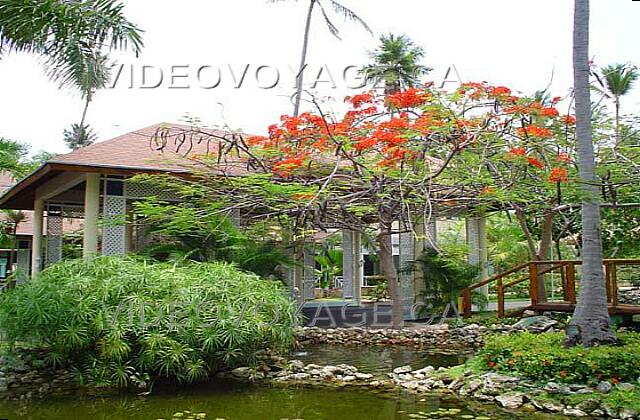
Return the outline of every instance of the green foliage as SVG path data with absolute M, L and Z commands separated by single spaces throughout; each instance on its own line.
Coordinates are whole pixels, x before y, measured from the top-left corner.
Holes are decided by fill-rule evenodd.
M 72 232 L 64 233 L 63 238 L 63 242 L 62 259 L 67 260 L 81 258 L 82 256 L 82 249 L 83 235 L 82 231 Z
M 508 317 L 502 318 L 498 318 L 495 312 L 486 312 L 482 313 L 474 314 L 470 319 L 464 319 L 464 324 L 475 324 L 488 327 L 494 325 L 511 325 L 519 321 L 521 319 L 517 318 Z M 450 322 L 455 325 L 460 321 L 457 319 Z
M 487 239 L 489 246 L 489 258 L 496 272 L 504 271 L 531 259 L 527 242 L 521 227 L 513 220 L 508 219 L 503 213 L 497 213 L 488 218 L 487 229 Z
M 90 261 L 74 260 L 55 265 L 45 270 L 36 278 L 2 296 L 0 326 L 10 342 L 23 341 L 48 349 L 48 361 L 56 366 L 68 362 L 85 381 L 123 386 L 133 385 L 147 377 L 192 382 L 202 379 L 222 368 L 252 362 L 257 351 L 264 348 L 283 349 L 293 342 L 292 329 L 297 319 L 296 308 L 279 285 L 242 272 L 227 264 L 186 262 L 181 264 L 157 263 L 131 258 L 100 257 Z
M 336 248 L 335 243 L 330 237 L 327 241 L 319 246 L 319 251 L 315 257 L 315 261 L 320 267 L 319 273 L 320 287 L 325 289 L 328 288 L 333 287 L 335 277 L 342 274 L 343 264 L 343 251 Z
M 152 198 L 135 203 L 137 214 L 145 218 L 145 222 L 151 224 L 151 231 L 157 235 L 156 243 L 143 252 L 147 256 L 159 260 L 191 259 L 199 262 L 214 261 L 222 261 L 236 264 L 240 268 L 257 274 L 263 277 L 283 277 L 282 267 L 292 264 L 285 249 L 277 243 L 267 224 L 258 223 L 241 229 L 227 217 L 217 211 L 217 204 L 206 200 L 200 201 L 191 200 L 180 203 L 169 203 Z
M 377 283 L 372 290 L 370 295 L 373 300 L 377 302 L 387 300 L 389 299 L 389 293 L 387 281 L 384 280 Z
M 72 150 L 76 150 L 93 144 L 98 138 L 92 128 L 87 124 L 72 124 L 70 128 L 64 130 L 63 135 L 65 144 Z
M 142 45 L 141 31 L 137 26 L 126 19 L 123 14 L 124 4 L 115 0 L 86 0 L 80 1 L 32 0 L 0 0 L 0 55 L 5 51 L 20 51 L 36 53 L 44 56 L 49 76 L 63 86 L 72 86 L 78 88 L 84 96 L 89 96 L 97 89 L 103 88 L 108 79 L 106 59 L 101 50 L 125 49 L 129 47 L 137 54 L 141 51 Z
M 578 347 L 565 348 L 563 345 L 564 333 L 549 333 L 541 334 L 519 333 L 512 335 L 494 335 L 485 339 L 485 345 L 478 357 L 482 360 L 484 368 L 535 380 L 546 381 L 550 380 L 577 383 L 593 383 L 602 380 L 625 381 L 635 382 L 640 375 L 640 359 L 637 355 L 640 350 L 640 334 L 636 333 L 618 334 L 624 345 L 618 346 L 598 346 L 590 348 Z
M 640 209 L 635 208 L 629 209 L 603 209 L 602 214 L 602 233 L 603 249 L 606 257 L 613 258 L 630 258 L 640 256 Z
M 419 256 L 413 264 L 413 269 L 420 270 L 423 274 L 425 288 L 424 295 L 424 300 L 427 305 L 435 309 L 439 309 L 443 308 L 450 303 L 457 305 L 458 298 L 462 289 L 472 284 L 477 280 L 478 268 L 465 262 L 466 261 L 454 258 L 444 253 L 433 250 L 426 250 L 423 254 Z
M 8 139 L 0 138 L 0 171 L 9 173 L 15 178 L 20 178 L 26 175 L 30 169 L 29 165 L 24 162 L 28 151 L 28 147 L 21 143 Z
M 377 49 L 369 54 L 372 61 L 372 63 L 364 67 L 362 71 L 369 81 L 375 84 L 380 83 L 384 84 L 391 92 L 399 90 L 403 88 L 412 87 L 420 83 L 420 77 L 432 70 L 423 65 L 419 64 L 425 53 L 423 48 L 415 45 L 411 39 L 404 35 L 397 36 L 393 34 L 388 35 L 382 35 L 379 40 L 380 44 Z

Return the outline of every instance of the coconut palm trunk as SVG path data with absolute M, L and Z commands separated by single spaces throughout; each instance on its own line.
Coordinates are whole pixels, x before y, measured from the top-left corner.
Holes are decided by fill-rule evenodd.
M 586 346 L 615 342 L 616 338 L 612 332 L 607 303 L 600 226 L 600 216 L 598 186 L 595 170 L 594 150 L 592 138 L 590 88 L 589 79 L 589 0 L 575 0 L 574 19 L 573 50 L 576 123 L 579 174 L 584 195 L 581 212 L 582 220 L 582 271 L 578 301 L 570 324 L 567 330 L 566 345 L 582 344 Z
M 294 117 L 299 115 L 303 86 L 304 72 L 306 65 L 306 60 L 308 48 L 310 32 L 314 6 L 315 6 L 316 0 L 310 0 L 306 21 L 300 65 L 296 79 L 296 91 L 294 101 Z

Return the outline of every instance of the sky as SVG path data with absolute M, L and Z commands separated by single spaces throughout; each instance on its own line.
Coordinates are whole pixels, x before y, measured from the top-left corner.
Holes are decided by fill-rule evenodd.
M 90 107 L 87 120 L 103 140 L 161 122 L 183 122 L 190 118 L 200 119 L 205 125 L 226 127 L 260 135 L 282 115 L 293 113 L 290 95 L 294 92 L 295 71 L 299 63 L 307 1 L 286 1 L 270 4 L 265 0 L 124 0 L 126 16 L 144 30 L 144 51 L 138 58 L 127 52 L 112 54 L 115 61 L 111 88 L 99 91 Z M 426 50 L 423 64 L 434 69 L 427 78 L 441 84 L 447 70 L 454 66 L 462 81 L 486 81 L 527 93 L 549 87 L 554 97 L 567 95 L 572 85 L 572 0 L 386 0 L 340 0 L 363 18 L 373 30 L 373 36 L 354 23 L 345 23 L 340 16 L 330 14 L 340 30 L 341 40 L 334 38 L 328 31 L 321 15 L 317 13 L 313 20 L 305 87 L 324 100 L 323 107 L 338 113 L 343 109 L 342 98 L 361 90 L 354 69 L 368 62 L 368 51 L 375 49 L 381 34 L 405 34 Z M 79 94 L 70 89 L 61 89 L 46 77 L 38 58 L 27 54 L 10 54 L 0 58 L 0 136 L 29 144 L 32 154 L 42 150 L 58 153 L 68 152 L 63 140 L 63 130 L 80 120 L 83 102 Z M 640 3 L 629 0 L 591 0 L 591 55 L 597 66 L 619 62 L 640 65 L 637 41 L 640 37 Z M 640 85 L 622 102 L 625 112 L 640 112 Z

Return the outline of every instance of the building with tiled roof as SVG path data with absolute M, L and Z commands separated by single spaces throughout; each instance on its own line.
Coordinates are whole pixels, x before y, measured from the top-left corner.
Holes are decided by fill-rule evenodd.
M 59 261 L 62 256 L 62 235 L 71 226 L 83 227 L 83 253 L 87 255 L 101 252 L 106 255 L 120 255 L 134 249 L 145 241 L 144 231 L 137 231 L 132 224 L 113 226 L 106 223 L 101 229 L 98 220 L 131 215 L 131 201 L 153 195 L 171 199 L 171 193 L 166 191 L 156 191 L 148 187 L 128 182 L 129 177 L 139 174 L 168 173 L 183 176 L 202 170 L 213 170 L 201 163 L 193 156 L 208 154 L 216 150 L 223 138 L 238 134 L 214 129 L 206 129 L 163 123 L 138 130 L 55 157 L 44 164 L 25 178 L 16 183 L 6 177 L 0 179 L 0 187 L 5 192 L 0 198 L 0 209 L 22 210 L 28 214 L 28 219 L 19 225 L 19 230 L 29 241 L 20 245 L 31 254 L 28 271 L 35 274 L 45 265 Z M 216 165 L 216 172 L 232 175 L 240 175 L 248 173 L 242 162 L 227 161 Z

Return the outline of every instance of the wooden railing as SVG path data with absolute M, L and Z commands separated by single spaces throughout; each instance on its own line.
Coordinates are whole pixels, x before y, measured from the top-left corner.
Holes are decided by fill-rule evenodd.
M 535 308 L 540 302 L 546 302 L 546 296 L 538 296 L 538 279 L 543 275 L 559 269 L 562 278 L 563 302 L 573 306 L 576 302 L 576 266 L 582 264 L 582 260 L 558 260 L 556 261 L 531 261 L 517 266 L 511 269 L 488 278 L 462 290 L 461 297 L 460 311 L 467 317 L 471 316 L 472 308 L 472 295 L 473 291 L 493 283 L 495 283 L 497 299 L 497 311 L 498 317 L 505 317 L 505 291 L 509 288 L 528 281 L 529 298 L 531 302 L 531 307 Z M 604 266 L 607 300 L 610 305 L 614 307 L 618 306 L 618 279 L 617 270 L 619 266 L 628 265 L 640 265 L 640 259 L 604 259 Z M 505 278 L 522 272 L 522 276 L 507 283 Z

